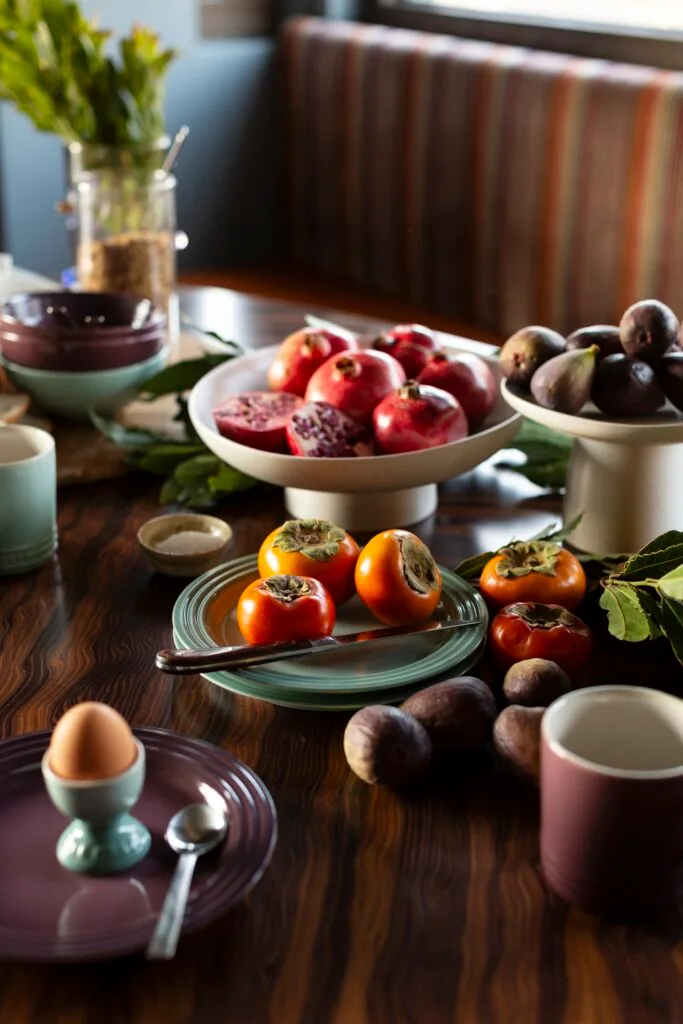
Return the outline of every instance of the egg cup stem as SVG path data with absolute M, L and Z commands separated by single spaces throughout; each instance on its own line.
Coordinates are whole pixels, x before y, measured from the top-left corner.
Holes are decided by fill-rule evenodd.
M 76 817 L 59 837 L 56 850 L 58 861 L 68 870 L 83 874 L 103 875 L 116 873 L 130 869 L 146 856 L 151 846 L 151 837 L 147 828 L 130 814 L 126 812 L 116 815 L 106 823 L 92 823 Z

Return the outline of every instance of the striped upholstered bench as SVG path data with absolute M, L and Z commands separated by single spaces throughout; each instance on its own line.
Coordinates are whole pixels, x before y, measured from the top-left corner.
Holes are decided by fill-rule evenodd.
M 613 322 L 634 299 L 656 295 L 683 313 L 683 74 L 367 25 L 303 17 L 287 23 L 282 40 L 286 77 L 289 239 L 295 260 L 302 266 L 398 297 L 505 335 L 525 324 L 541 321 L 565 332 L 585 323 Z

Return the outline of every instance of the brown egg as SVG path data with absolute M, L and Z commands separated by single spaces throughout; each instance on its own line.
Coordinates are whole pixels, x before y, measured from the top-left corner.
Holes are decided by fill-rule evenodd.
M 84 702 L 74 706 L 63 715 L 53 730 L 49 751 L 49 766 L 56 775 L 74 781 L 93 781 L 111 778 L 120 774 L 132 765 L 138 755 L 135 739 L 127 722 L 117 711 L 107 705 L 96 702 Z

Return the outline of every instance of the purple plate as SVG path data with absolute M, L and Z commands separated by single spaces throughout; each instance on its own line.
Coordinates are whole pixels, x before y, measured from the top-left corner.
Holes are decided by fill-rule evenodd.
M 0 743 L 0 959 L 45 962 L 65 962 L 103 960 L 144 950 L 150 938 L 177 859 L 164 843 L 163 834 L 170 818 L 185 805 L 201 801 L 218 803 L 226 811 L 230 822 L 227 840 L 219 850 L 199 859 L 183 929 L 187 933 L 210 923 L 245 896 L 261 877 L 272 856 L 277 832 L 275 808 L 268 790 L 254 772 L 227 753 L 208 744 L 159 729 L 145 728 L 133 730 L 146 748 L 147 762 L 145 788 L 133 812 L 152 832 L 152 848 L 148 857 L 128 873 L 105 878 L 76 875 L 61 867 L 55 856 L 55 844 L 67 821 L 52 806 L 44 787 L 39 763 L 52 735 L 47 731 L 22 736 Z

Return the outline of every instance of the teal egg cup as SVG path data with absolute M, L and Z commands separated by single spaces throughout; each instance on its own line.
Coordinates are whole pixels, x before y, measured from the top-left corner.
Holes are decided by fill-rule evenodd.
M 54 806 L 64 815 L 72 820 L 57 842 L 56 855 L 62 866 L 76 873 L 99 875 L 115 874 L 132 868 L 146 856 L 151 846 L 151 837 L 147 828 L 130 814 L 141 794 L 145 776 L 145 750 L 140 742 L 136 740 L 137 756 L 132 765 L 117 777 L 96 781 L 77 781 L 64 779 L 53 772 L 48 762 L 49 750 L 43 756 L 41 768 L 46 789 Z

